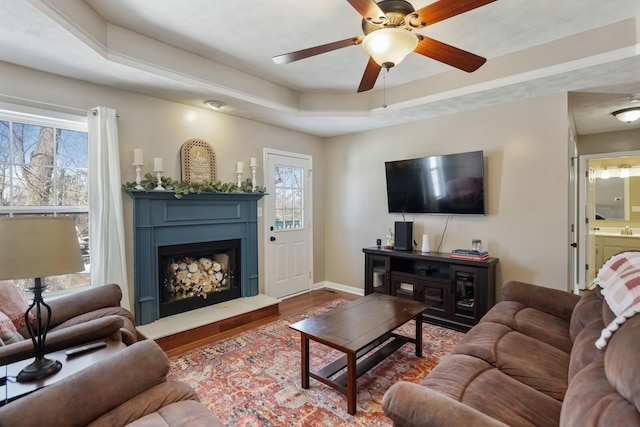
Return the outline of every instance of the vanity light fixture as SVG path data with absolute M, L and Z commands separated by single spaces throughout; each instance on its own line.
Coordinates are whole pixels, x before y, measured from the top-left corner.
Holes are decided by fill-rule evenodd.
M 610 178 L 610 174 L 608 169 L 605 168 L 604 170 L 603 168 L 600 174 L 600 178 L 603 179 L 608 179 Z
M 224 106 L 226 105 L 223 101 L 215 100 L 208 100 L 204 102 L 204 104 L 215 110 L 219 110 Z
M 628 108 L 622 109 L 610 113 L 615 117 L 622 122 L 630 123 L 640 119 L 640 107 L 632 107 Z
M 619 177 L 622 178 L 628 178 L 630 175 L 630 167 L 626 165 L 621 165 L 620 168 L 620 172 Z

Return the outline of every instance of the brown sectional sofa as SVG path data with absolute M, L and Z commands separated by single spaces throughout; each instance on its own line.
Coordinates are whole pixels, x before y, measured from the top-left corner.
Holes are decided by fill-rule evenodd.
M 186 384 L 178 381 L 168 381 L 166 375 L 169 369 L 169 360 L 160 347 L 153 340 L 144 340 L 123 349 L 110 358 L 101 361 L 67 378 L 0 407 L 0 426 L 37 426 L 60 427 L 87 426 L 97 427 L 138 426 L 223 426 L 221 422 L 199 402 L 194 390 Z
M 401 382 L 390 387 L 383 399 L 383 409 L 396 426 L 561 426 L 565 427 L 614 426 L 640 426 L 640 316 L 631 317 L 615 332 L 603 350 L 596 349 L 595 344 L 601 332 L 615 317 L 598 288 L 581 297 L 570 293 L 511 280 L 502 286 L 503 301 L 495 305 L 460 341 L 451 355 L 446 358 L 419 384 Z

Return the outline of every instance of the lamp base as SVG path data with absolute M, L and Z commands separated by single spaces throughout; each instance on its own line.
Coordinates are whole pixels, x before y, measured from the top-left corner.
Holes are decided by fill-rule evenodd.
M 60 361 L 43 358 L 36 358 L 36 360 L 29 365 L 22 369 L 16 378 L 18 382 L 28 382 L 44 378 L 54 374 L 60 371 L 62 367 L 62 363 Z

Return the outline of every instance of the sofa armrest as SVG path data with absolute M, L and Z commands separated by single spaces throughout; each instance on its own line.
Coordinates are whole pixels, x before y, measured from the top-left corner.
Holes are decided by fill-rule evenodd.
M 456 400 L 421 385 L 407 382 L 398 382 L 388 389 L 382 400 L 382 407 L 385 413 L 393 422 L 396 427 L 468 426 L 481 427 L 507 427 L 507 425 L 484 414 Z
M 85 426 L 128 400 L 165 381 L 169 366 L 168 358 L 159 346 L 152 340 L 146 340 L 134 344 L 99 362 L 67 378 L 0 407 L 0 426 L 31 425 L 44 425 L 55 427 Z
M 74 317 L 96 310 L 107 307 L 120 307 L 120 303 L 122 296 L 122 292 L 120 288 L 117 284 L 111 284 L 93 288 L 55 299 L 49 300 L 46 302 L 52 308 L 51 323 L 52 328 Z
M 45 344 L 45 352 L 48 353 L 87 343 L 98 340 L 117 336 L 121 341 L 120 330 L 124 323 L 123 319 L 118 316 L 106 316 L 99 319 L 95 319 L 75 326 L 55 331 L 52 331 L 47 334 Z M 0 365 L 4 365 L 29 358 L 34 357 L 34 347 L 31 338 L 26 338 L 25 340 L 4 346 L 0 346 Z
M 525 305 L 566 320 L 570 320 L 574 308 L 580 298 L 579 296 L 569 292 L 517 281 L 508 281 L 503 284 L 502 289 L 503 300 L 519 302 Z

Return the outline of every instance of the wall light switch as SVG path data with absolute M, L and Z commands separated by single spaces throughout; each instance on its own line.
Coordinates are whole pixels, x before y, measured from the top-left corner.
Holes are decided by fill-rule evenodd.
M 262 207 L 257 207 L 257 215 L 258 217 L 262 217 Z
M 631 208 L 632 212 L 640 212 L 640 206 L 632 206 Z

